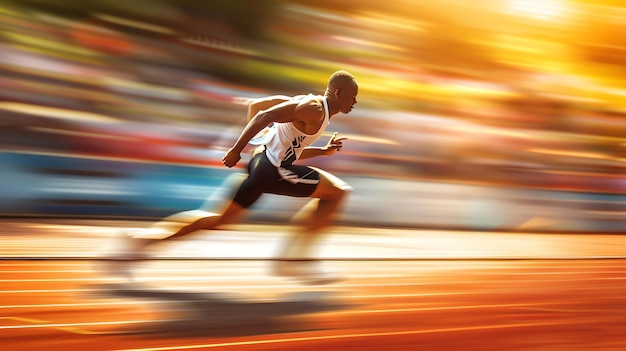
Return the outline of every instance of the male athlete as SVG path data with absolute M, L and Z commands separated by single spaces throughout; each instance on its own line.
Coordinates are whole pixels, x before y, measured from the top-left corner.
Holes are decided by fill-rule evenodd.
M 324 147 L 312 146 L 323 134 L 332 116 L 340 112 L 348 114 L 357 102 L 358 85 L 354 76 L 345 71 L 337 71 L 330 76 L 325 95 L 275 96 L 254 100 L 248 106 L 248 122 L 233 147 L 229 149 L 223 158 L 223 164 L 229 168 L 235 166 L 241 159 L 241 153 L 249 143 L 258 145 L 247 167 L 248 175 L 241 183 L 234 196 L 221 214 L 204 212 L 204 217 L 195 220 L 164 239 L 177 238 L 199 230 L 209 230 L 234 222 L 265 193 L 302 197 L 309 197 L 313 199 L 306 207 L 313 207 L 311 215 L 303 230 L 288 241 L 274 268 L 274 274 L 294 278 L 305 284 L 320 284 L 331 283 L 340 279 L 334 273 L 321 269 L 318 260 L 311 259 L 311 250 L 323 229 L 327 227 L 344 199 L 352 189 L 348 184 L 335 176 L 318 168 L 294 163 L 295 161 L 324 155 L 329 156 L 342 149 L 342 139 L 335 133 Z M 136 238 L 131 245 L 135 254 L 147 246 L 159 241 L 155 239 Z

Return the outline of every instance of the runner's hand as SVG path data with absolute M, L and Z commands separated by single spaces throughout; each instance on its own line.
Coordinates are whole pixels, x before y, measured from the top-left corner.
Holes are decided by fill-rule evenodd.
M 339 133 L 335 132 L 330 139 L 326 145 L 323 149 L 326 151 L 331 150 L 331 153 L 328 155 L 332 155 L 335 152 L 339 152 L 343 146 L 341 141 L 349 139 L 346 137 L 337 138 L 338 134 Z
M 222 160 L 224 165 L 229 168 L 233 167 L 234 166 L 238 163 L 241 158 L 240 152 L 235 151 L 232 147 L 231 149 L 229 149 L 225 155 Z

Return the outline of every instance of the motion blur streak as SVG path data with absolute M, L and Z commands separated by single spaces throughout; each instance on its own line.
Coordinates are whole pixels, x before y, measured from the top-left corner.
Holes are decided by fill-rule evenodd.
M 0 0 L 0 261 L 1 296 L 0 343 L 8 350 L 84 350 L 205 348 L 220 345 L 251 349 L 347 350 L 355 342 L 360 350 L 503 350 L 514 351 L 580 349 L 609 351 L 626 350 L 624 292 L 626 207 L 626 8 L 623 0 L 340 0 L 175 0 Z M 268 95 L 323 94 L 328 75 L 342 69 L 353 73 L 359 82 L 358 103 L 349 115 L 336 115 L 323 141 L 335 132 L 346 139 L 339 154 L 309 160 L 311 164 L 329 170 L 354 187 L 320 253 L 348 271 L 349 281 L 321 291 L 272 277 L 264 267 L 277 251 L 276 244 L 291 228 L 306 200 L 265 195 L 241 224 L 155 249 L 156 254 L 137 275 L 141 286 L 125 286 L 103 276 L 94 261 L 120 230 L 161 238 L 193 216 L 214 212 L 232 195 L 226 185 L 239 181 L 250 156 L 246 149 L 237 168 L 224 168 L 222 158 L 245 126 L 248 101 Z M 474 311 L 467 306 L 499 306 Z M 391 311 L 361 318 L 375 310 Z M 159 228 L 146 229 L 165 217 Z M 250 293 L 246 299 L 231 291 Z
M 615 73 L 623 67 L 625 44 L 619 14 L 624 11 L 617 2 L 480 0 L 470 3 L 447 1 L 415 2 L 398 0 L 388 2 L 346 1 L 339 7 L 330 2 L 285 1 L 197 4 L 190 1 L 119 5 L 103 0 L 81 7 L 70 1 L 50 3 L 45 1 L 1 1 L 2 33 L 0 62 L 2 94 L 2 176 L 0 212 L 9 215 L 68 215 L 154 218 L 197 207 L 230 171 L 220 168 L 222 152 L 232 143 L 244 122 L 245 100 L 269 94 L 299 93 L 320 88 L 329 71 L 342 68 L 355 72 L 361 84 L 360 104 L 352 117 L 334 122 L 339 132 L 351 138 L 340 157 L 313 161 L 360 183 L 340 220 L 346 223 L 464 229 L 621 232 L 626 222 L 624 169 L 626 124 L 623 83 Z M 263 211 L 250 220 L 279 221 L 289 217 L 290 203 L 281 215 Z M 73 191 L 51 185 L 62 181 L 76 183 Z M 367 205 L 375 200 L 384 202 L 380 209 Z M 169 191 L 152 192 L 156 185 Z

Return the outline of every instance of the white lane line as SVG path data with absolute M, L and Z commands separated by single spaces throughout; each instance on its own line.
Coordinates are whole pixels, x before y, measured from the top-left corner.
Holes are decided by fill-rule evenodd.
M 482 309 L 507 308 L 524 309 L 535 306 L 547 306 L 558 305 L 558 303 L 522 303 L 518 304 L 500 304 L 478 305 L 449 306 L 435 307 L 400 308 L 396 309 L 365 310 L 351 310 L 341 311 L 321 312 L 327 315 L 331 315 L 335 314 L 339 315 L 344 314 L 362 314 L 385 313 L 414 312 L 442 311 L 455 310 Z
M 80 282 L 103 281 L 118 281 L 120 278 L 106 277 L 100 277 L 96 278 L 73 278 L 57 279 L 53 278 L 39 279 L 0 279 L 0 283 L 13 283 L 36 282 Z
M 505 304 L 483 305 L 461 306 L 433 307 L 408 308 L 404 309 L 365 310 L 352 311 L 348 310 L 335 312 L 319 312 L 318 314 L 334 315 L 353 314 L 393 313 L 451 310 L 481 309 L 504 308 L 529 308 L 533 307 L 555 305 L 550 303 L 529 303 L 527 304 Z M 25 325 L 0 326 L 0 330 L 5 329 L 19 329 L 42 328 L 55 328 L 78 327 L 105 325 L 123 325 L 128 324 L 151 323 L 163 322 L 180 321 L 180 320 L 169 319 L 167 320 L 133 320 L 129 321 L 125 320 L 121 321 L 95 322 L 58 323 L 33 324 Z M 1 317 L 4 318 L 11 318 L 9 317 Z
M 560 271 L 552 272 L 508 272 L 496 273 L 500 276 L 505 276 L 509 275 L 512 276 L 535 275 L 576 275 L 593 273 L 594 274 L 621 274 L 626 273 L 626 271 L 591 271 L 585 270 L 587 271 L 576 271 L 558 272 Z M 491 274 L 487 274 L 488 277 Z
M 483 269 L 496 270 L 539 269 L 604 268 L 625 268 L 626 264 L 616 264 L 614 259 L 607 259 L 605 264 L 599 264 L 597 260 L 590 260 L 589 264 L 583 264 L 575 261 L 570 263 L 566 262 L 555 263 L 546 258 L 546 262 L 528 261 L 515 261 L 504 264 L 500 262 L 491 262 L 488 258 L 484 261 L 463 262 L 459 261 L 441 262 L 428 262 L 425 257 L 423 262 L 419 262 L 418 267 L 426 269 L 433 268 L 440 270 L 454 269 L 458 266 L 467 267 L 468 263 L 470 266 L 466 269 L 479 270 Z M 183 258 L 179 260 L 169 257 L 154 257 L 150 262 L 157 262 L 161 264 L 183 265 L 196 264 L 231 266 L 256 265 L 260 263 L 273 262 L 272 258 L 246 259 L 234 259 L 222 258 L 216 259 L 208 257 L 202 258 Z M 416 268 L 416 261 L 409 259 L 405 261 L 397 259 L 389 260 L 383 259 L 356 259 L 352 260 L 346 259 L 329 259 L 321 258 L 321 260 L 343 265 L 353 265 L 360 266 L 373 265 L 372 269 L 392 269 L 396 267 L 409 266 L 406 268 Z M 61 256 L 57 259 L 33 260 L 25 262 L 5 260 L 1 261 L 3 267 L 64 266 L 77 266 L 89 264 L 95 261 L 100 261 L 97 257 L 80 260 L 63 260 Z M 384 262 L 385 266 L 380 267 L 379 262 Z M 449 265 L 441 268 L 441 263 Z
M 431 265 L 437 263 L 442 263 L 459 265 L 470 264 L 492 265 L 503 264 L 526 264 L 535 267 L 559 267 L 553 261 L 561 262 L 566 265 L 585 261 L 596 264 L 601 261 L 607 262 L 626 260 L 626 255 L 606 255 L 548 256 L 494 256 L 484 255 L 480 256 L 450 255 L 445 253 L 438 256 L 402 257 L 378 257 L 374 256 L 364 257 L 319 257 L 324 261 L 344 263 L 373 264 L 383 262 L 387 264 L 412 264 Z M 40 252 L 27 255 L 0 254 L 0 261 L 15 265 L 21 262 L 25 265 L 47 262 L 57 265 L 63 265 L 80 264 L 86 262 L 102 260 L 101 256 L 88 254 L 84 256 L 78 256 L 70 254 L 51 255 L 46 252 Z M 235 262 L 240 263 L 247 262 L 274 261 L 276 257 L 268 256 L 165 256 L 161 257 L 153 257 L 146 260 L 152 262 Z M 16 249 L 25 250 L 22 242 L 19 246 L 15 243 Z M 84 249 L 78 246 L 75 251 Z M 68 248 L 65 244 L 58 247 Z
M 191 281 L 204 282 L 211 281 L 209 282 L 221 281 L 258 280 L 264 278 L 277 278 L 270 275 L 265 276 L 261 275 L 253 275 L 249 276 L 239 275 L 232 275 L 214 276 L 209 273 L 208 275 L 188 276 L 151 276 L 149 275 L 138 277 L 136 282 L 157 281 L 162 282 Z M 120 278 L 110 277 L 102 277 L 101 276 L 88 278 L 44 278 L 22 279 L 0 279 L 0 283 L 13 283 L 36 282 L 80 282 L 101 281 L 120 280 Z M 413 275 L 373 275 L 369 274 L 360 275 L 350 275 L 350 279 L 412 279 L 417 278 Z M 139 275 L 144 272 L 138 272 Z
M 341 295 L 340 298 L 351 299 L 360 299 L 383 298 L 389 298 L 412 297 L 418 297 L 441 296 L 445 296 L 468 295 L 479 294 L 482 292 L 442 292 L 438 293 L 415 293 L 393 294 L 382 294 L 360 295 Z
M 148 276 L 137 279 L 137 282 L 171 282 L 184 281 L 209 282 L 251 280 L 259 280 L 262 276 L 256 275 L 254 276 L 209 276 L 187 277 L 154 277 Z M 52 278 L 30 279 L 0 279 L 0 283 L 50 282 L 86 282 L 109 281 L 119 281 L 119 278 L 109 277 L 94 277 L 92 278 Z M 477 279 L 473 280 L 465 280 L 444 282 L 440 281 L 427 281 L 411 283 L 367 284 L 364 286 L 414 286 L 419 285 L 446 284 L 451 285 L 467 283 L 488 282 L 493 282 L 493 279 Z M 351 275 L 349 279 L 375 279 L 379 278 L 390 279 L 396 279 L 443 278 L 448 276 L 427 276 L 423 277 L 411 275 L 403 276 L 377 275 Z M 549 282 L 583 282 L 617 280 L 626 280 L 626 277 L 592 277 L 594 278 L 574 279 L 555 279 L 549 280 Z M 502 283 L 546 283 L 548 281 L 544 279 L 523 279 L 498 279 L 497 282 Z M 346 287 L 353 286 L 360 286 L 362 285 L 337 284 L 336 286 Z M 267 276 L 268 283 L 272 283 L 271 276 Z
M 38 324 L 22 325 L 0 326 L 0 330 L 11 329 L 21 329 L 44 328 L 56 328 L 79 327 L 91 326 L 112 325 L 124 325 L 131 324 L 154 323 L 169 322 L 180 321 L 173 319 L 169 319 L 165 320 L 132 320 L 120 321 L 98 322 L 91 322 L 69 323 L 54 323 Z
M 258 275 L 254 276 L 222 276 L 218 277 L 214 276 L 202 276 L 194 277 L 190 276 L 186 277 L 145 277 L 151 281 L 170 281 L 174 282 L 179 281 L 196 281 L 200 282 L 213 281 L 226 281 L 249 280 L 259 279 Z M 14 282 L 18 283 L 29 282 L 77 282 L 110 281 L 119 281 L 121 278 L 109 277 L 95 277 L 91 278 L 52 278 L 30 279 L 0 279 L 0 283 L 9 283 Z M 143 282 L 143 279 L 137 281 Z M 383 276 L 377 277 L 382 279 Z
M 303 288 L 312 289 L 312 286 L 306 286 L 296 283 L 289 283 L 285 282 L 280 285 L 276 285 L 274 281 L 269 281 L 267 285 L 255 284 L 257 285 L 236 285 L 220 286 L 219 288 L 239 290 L 248 289 L 268 289 L 284 291 L 293 288 Z M 133 289 L 132 286 L 128 287 L 119 286 L 121 287 L 103 288 L 68 289 L 32 290 L 5 290 L 0 292 L 8 294 L 15 293 L 55 293 L 88 292 L 105 292 L 118 289 Z M 186 292 L 211 293 L 216 291 L 209 290 L 195 286 L 156 287 L 148 286 L 140 286 L 134 289 L 149 290 L 157 291 Z M 375 287 L 395 287 L 420 286 L 426 284 L 406 283 L 387 283 L 383 284 L 351 284 L 335 285 L 334 288 L 352 288 Z M 325 286 L 324 288 L 329 288 Z
M 201 273 L 205 273 L 209 272 L 213 270 L 224 270 L 224 267 L 209 267 L 202 269 L 142 269 L 140 268 L 136 270 L 142 274 L 159 273 L 195 273 L 193 272 Z M 0 275 L 7 273 L 8 274 L 39 274 L 62 273 L 75 273 L 92 274 L 97 273 L 97 270 L 40 270 L 18 271 L 0 271 Z M 249 273 L 253 269 L 247 268 L 241 268 L 229 268 L 227 269 L 233 273 L 237 273 L 241 271 L 245 271 Z
M 21 262 L 10 261 L 6 262 L 2 262 L 2 267 L 32 267 L 43 266 L 47 267 L 56 266 L 71 266 L 84 265 L 86 262 L 75 261 L 77 262 L 70 262 L 48 261 L 43 261 Z
M 51 273 L 94 273 L 94 270 L 9 270 L 0 270 L 0 274 L 6 274 L 4 273 L 15 274 L 30 274 Z
M 91 292 L 104 291 L 101 289 L 56 289 L 44 290 L 40 289 L 38 290 L 10 290 L 0 291 L 0 294 L 10 294 L 14 293 L 19 294 L 44 293 L 66 293 L 87 292 Z
M 543 303 L 530 303 L 508 304 L 503 304 L 456 306 L 432 307 L 403 308 L 395 309 L 369 310 L 347 310 L 328 312 L 325 314 L 356 314 L 379 313 L 402 312 L 434 311 L 441 310 L 456 310 L 490 308 L 517 308 L 533 306 L 551 306 L 560 304 L 555 302 L 547 302 Z M 137 301 L 117 301 L 113 302 L 100 302 L 78 303 L 39 304 L 19 305 L 10 305 L 0 306 L 0 309 L 48 308 L 53 307 L 95 307 L 125 305 L 136 305 Z M 201 302 L 206 300 L 201 299 L 183 300 L 185 301 L 171 300 L 154 299 L 142 302 L 142 304 L 149 303 L 180 303 Z M 271 299 L 263 298 L 242 298 L 241 302 L 256 302 L 260 301 L 265 302 L 272 301 Z M 391 295 L 374 295 L 368 296 L 354 297 L 357 298 L 396 298 L 399 296 Z M 441 294 L 421 294 L 421 296 L 430 296 L 453 295 L 443 293 Z M 403 297 L 410 297 L 410 294 L 404 294 Z M 344 299 L 349 299 L 353 297 L 341 297 Z M 419 294 L 415 294 L 414 297 L 418 297 Z
M 260 259 L 240 260 L 234 259 L 236 260 L 219 259 L 221 260 L 203 259 L 173 260 L 166 258 L 161 259 L 155 258 L 145 262 L 157 262 L 161 264 L 184 265 L 191 265 L 204 264 L 214 266 L 233 266 L 256 265 L 260 262 L 270 262 L 271 260 Z M 102 261 L 96 258 L 91 259 L 77 260 L 40 260 L 41 261 L 34 260 L 26 262 L 21 262 L 5 260 L 1 261 L 3 267 L 33 267 L 42 266 L 46 267 L 55 266 L 83 266 L 93 264 L 91 263 Z
M 40 308 L 61 307 L 89 307 L 104 306 L 127 305 L 133 305 L 138 303 L 135 301 L 117 301 L 115 302 L 98 302 L 76 303 L 35 304 L 19 305 L 0 305 L 0 309 Z M 456 292 L 452 293 L 427 293 L 405 294 L 391 294 L 387 295 L 383 294 L 373 295 L 354 295 L 356 296 L 343 295 L 336 298 L 347 299 L 365 299 L 376 298 L 383 299 L 388 298 L 411 297 L 447 296 L 463 295 L 480 294 L 478 293 L 459 293 Z M 162 299 L 155 298 L 151 300 L 144 300 L 141 304 L 150 303 L 176 303 L 199 302 L 204 300 L 200 299 L 186 300 L 182 301 Z M 242 297 L 241 300 L 246 302 L 263 301 L 269 301 L 272 299 L 266 298 L 260 298 Z M 276 301 L 281 301 L 281 299 L 277 297 Z M 160 290 L 153 290 L 158 292 Z
M 599 271 L 586 269 L 578 271 L 567 270 L 534 272 L 496 272 L 490 269 L 467 269 L 474 275 L 478 276 L 483 275 L 510 275 L 514 276 L 523 275 L 575 275 L 586 274 L 592 272 L 595 274 L 625 274 L 626 270 L 605 270 Z M 433 272 L 421 267 L 404 267 L 396 269 L 389 267 L 385 269 L 371 269 L 366 267 L 357 270 L 370 273 L 359 275 L 365 277 L 371 276 L 375 277 L 379 276 L 370 274 L 374 272 L 379 274 L 387 271 L 394 273 L 406 272 L 413 273 L 428 277 L 435 276 L 446 276 L 451 273 L 445 273 L 454 269 L 451 269 L 440 272 Z M 172 273 L 183 272 L 187 273 L 194 272 L 205 272 L 214 270 L 225 269 L 225 267 L 213 266 L 199 268 L 152 268 L 148 269 L 140 268 L 136 270 L 142 273 Z M 96 269 L 58 270 L 51 270 L 0 270 L 0 275 L 5 273 L 12 274 L 65 273 L 85 273 L 90 274 L 98 271 Z M 260 269 L 264 271 L 265 267 L 254 266 L 246 267 L 237 267 L 233 266 L 227 268 L 232 271 L 247 271 Z M 350 268 L 351 271 L 357 271 L 356 269 Z M 401 277 L 405 275 L 396 275 L 395 276 Z M 608 268 L 606 267 L 595 267 L 598 268 Z
M 588 323 L 585 321 L 564 321 L 560 322 L 545 322 L 525 323 L 486 325 L 464 327 L 450 328 L 412 330 L 385 332 L 327 335 L 278 339 L 269 339 L 222 343 L 168 346 L 148 348 L 130 349 L 119 349 L 113 351 L 165 351 L 229 347 L 270 344 L 313 341 L 326 340 L 363 338 L 410 335 L 459 332 L 517 328 L 540 327 L 560 325 L 570 325 L 583 324 Z
M 514 292 L 520 292 L 519 288 L 489 288 L 481 290 L 473 290 L 455 293 L 425 293 L 409 294 L 387 295 L 361 295 L 349 296 L 352 298 L 373 298 L 390 296 L 405 297 L 413 296 L 417 297 L 422 296 L 451 295 L 484 294 Z M 36 289 L 14 290 L 0 290 L 0 294 L 55 294 L 101 292 L 107 292 L 117 288 L 84 288 L 82 289 Z M 288 289 L 295 287 L 303 288 L 300 284 L 286 285 L 283 284 L 279 285 L 271 284 L 273 285 L 239 285 L 225 286 L 219 287 L 237 290 L 256 290 L 260 289 L 284 292 Z M 205 293 L 224 292 L 222 291 L 215 291 L 196 286 L 155 287 L 151 286 L 146 286 L 141 289 L 162 292 L 184 292 Z M 343 288 L 350 287 L 381 287 L 387 285 L 375 284 L 346 284 L 346 285 L 337 286 Z M 598 287 L 580 287 L 572 289 L 577 291 L 598 290 Z M 622 286 L 616 286 L 612 287 L 602 287 L 602 291 L 617 290 L 623 290 Z M 418 284 L 412 283 L 410 284 L 396 284 L 387 286 L 399 287 L 404 286 L 418 286 Z M 312 288 L 307 285 L 306 288 Z
M 39 308 L 62 307 L 93 307 L 104 306 L 127 305 L 137 305 L 137 301 L 119 301 L 115 302 L 101 302 L 79 303 L 69 303 L 47 304 L 18 305 L 8 305 L 0 306 L 0 309 L 11 309 L 34 308 Z M 150 301 L 142 301 L 142 304 L 151 303 L 174 303 L 180 301 L 162 300 L 152 300 Z M 200 300 L 185 300 L 185 302 L 202 301 Z

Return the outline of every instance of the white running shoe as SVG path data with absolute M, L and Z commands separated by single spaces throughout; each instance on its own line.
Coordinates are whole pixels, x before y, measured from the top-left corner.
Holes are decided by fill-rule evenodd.
M 105 254 L 100 257 L 100 263 L 97 267 L 107 275 L 123 278 L 129 281 L 134 281 L 134 276 L 132 270 L 137 262 L 147 259 L 147 255 L 139 251 L 136 240 L 142 240 L 131 237 L 126 231 L 121 231 L 114 239 L 110 247 Z
M 320 285 L 336 283 L 344 279 L 336 272 L 332 271 L 327 268 L 322 267 L 319 260 L 279 260 L 274 262 L 273 271 L 274 275 L 284 277 L 288 277 L 294 279 L 303 284 L 312 285 Z

